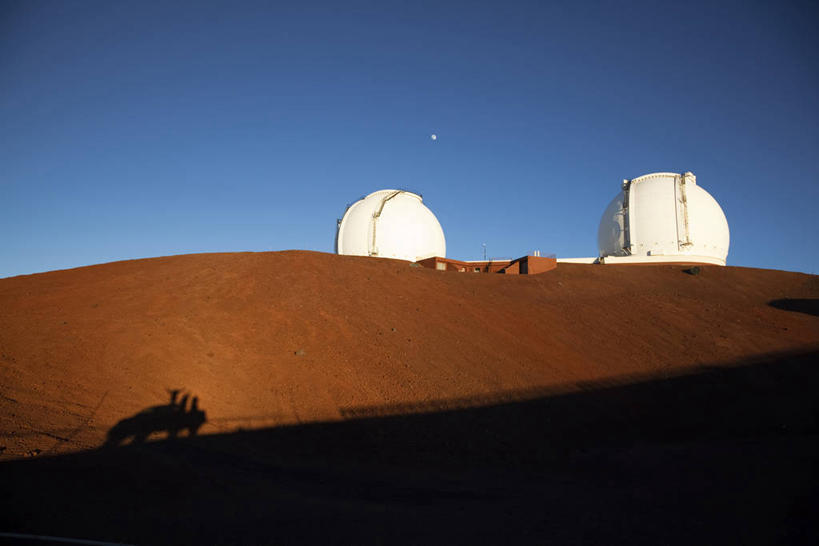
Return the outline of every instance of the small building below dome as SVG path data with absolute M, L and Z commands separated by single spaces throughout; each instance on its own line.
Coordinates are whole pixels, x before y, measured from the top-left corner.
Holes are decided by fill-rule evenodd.
M 557 267 L 557 261 L 554 255 L 542 256 L 537 250 L 534 254 L 525 256 L 515 259 L 496 259 L 473 261 L 463 261 L 440 257 L 434 257 L 419 261 L 418 264 L 424 267 L 441 271 L 450 271 L 476 273 L 499 273 L 509 275 L 534 275 L 553 270 Z

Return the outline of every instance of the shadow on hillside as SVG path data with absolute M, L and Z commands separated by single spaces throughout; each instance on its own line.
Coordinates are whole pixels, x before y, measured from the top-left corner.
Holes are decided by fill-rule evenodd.
M 621 385 L 582 384 L 580 392 L 556 393 L 529 400 L 457 409 L 445 400 L 435 404 L 441 411 L 397 416 L 408 407 L 346 408 L 348 420 L 152 442 L 41 459 L 0 463 L 0 481 L 6 490 L 0 501 L 0 530 L 149 544 L 240 543 L 362 543 L 413 544 L 426 543 L 677 544 L 710 543 L 774 544 L 813 543 L 818 534 L 813 511 L 817 501 L 817 433 L 819 370 L 815 353 L 774 356 L 731 368 L 702 368 L 701 373 Z
M 151 434 L 165 432 L 169 439 L 176 438 L 180 431 L 187 430 L 189 436 L 195 436 L 200 428 L 206 421 L 206 413 L 198 407 L 198 397 L 193 397 L 190 407 L 188 407 L 189 394 L 184 394 L 181 399 L 177 400 L 181 389 L 169 390 L 170 399 L 168 404 L 150 407 L 145 409 L 133 416 L 121 420 L 107 432 L 106 447 L 118 446 L 130 438 L 133 443 L 143 443 Z
M 803 298 L 786 298 L 769 301 L 769 305 L 776 308 L 789 311 L 793 311 L 808 314 L 815 316 L 819 316 L 819 299 Z

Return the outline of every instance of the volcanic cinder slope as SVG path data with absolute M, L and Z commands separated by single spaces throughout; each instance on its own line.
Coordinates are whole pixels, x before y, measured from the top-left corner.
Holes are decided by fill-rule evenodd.
M 588 382 L 619 384 L 686 373 L 704 366 L 730 366 L 752 357 L 785 351 L 815 349 L 819 343 L 819 317 L 770 305 L 777 300 L 809 300 L 819 297 L 818 277 L 803 274 L 731 267 L 704 267 L 699 275 L 684 274 L 680 266 L 643 267 L 564 265 L 539 277 L 444 273 L 416 267 L 404 262 L 292 251 L 286 252 L 189 255 L 119 262 L 0 280 L 0 443 L 4 460 L 36 453 L 52 454 L 98 447 L 113 424 L 148 407 L 167 403 L 169 389 L 183 389 L 198 398 L 209 419 L 199 432 L 207 434 L 288 424 L 340 420 L 378 406 L 386 412 L 424 411 L 527 398 L 544 391 L 573 392 Z
M 804 274 L 730 267 L 705 267 L 690 275 L 680 266 L 612 266 L 566 265 L 536 277 L 438 272 L 397 261 L 297 252 L 192 255 L 121 262 L 0 280 L 0 545 L 9 532 L 139 544 L 659 544 L 815 544 L 819 538 L 816 518 L 819 448 L 819 280 Z M 208 417 L 197 436 L 166 438 L 180 422 L 200 414 L 167 404 L 172 389 L 195 396 Z M 116 434 L 138 422 L 148 441 Z

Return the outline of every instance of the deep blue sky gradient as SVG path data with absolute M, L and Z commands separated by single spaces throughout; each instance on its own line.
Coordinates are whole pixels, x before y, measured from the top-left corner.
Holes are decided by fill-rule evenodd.
M 816 2 L 326 2 L 0 2 L 0 277 L 124 259 L 194 252 L 301 249 L 332 252 L 336 222 L 349 202 L 378 189 L 398 187 L 419 191 L 445 229 L 449 257 L 478 260 L 485 242 L 491 257 L 516 257 L 536 249 L 563 257 L 596 256 L 596 231 L 603 209 L 619 190 L 621 180 L 656 171 L 694 171 L 700 184 L 722 204 L 732 230 L 728 264 L 819 273 L 817 154 L 819 147 L 819 9 Z

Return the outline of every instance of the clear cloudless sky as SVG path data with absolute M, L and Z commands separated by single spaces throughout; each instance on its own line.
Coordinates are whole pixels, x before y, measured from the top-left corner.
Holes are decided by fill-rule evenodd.
M 516 257 L 536 249 L 563 257 L 596 256 L 596 231 L 602 211 L 620 189 L 621 180 L 656 171 L 695 172 L 698 183 L 722 205 L 732 231 L 728 264 L 819 273 L 817 157 L 819 150 L 819 8 L 815 1 L 534 1 L 281 2 L 0 0 L 0 277 L 127 259 L 186 253 L 304 249 L 332 252 L 337 221 L 348 204 L 377 189 L 405 188 L 420 192 L 445 229 L 449 257 L 479 260 L 484 242 L 490 257 Z

